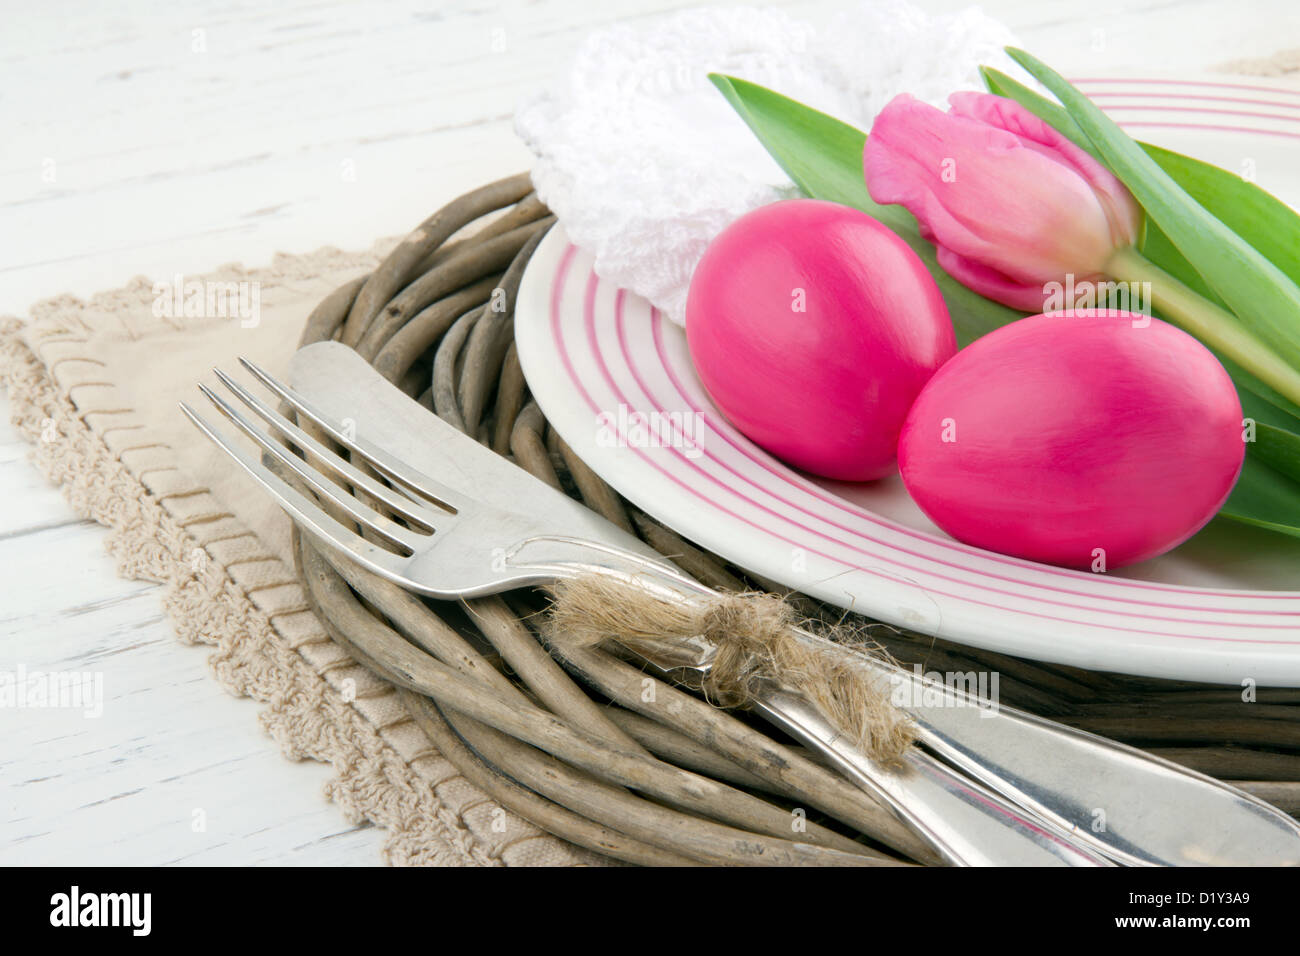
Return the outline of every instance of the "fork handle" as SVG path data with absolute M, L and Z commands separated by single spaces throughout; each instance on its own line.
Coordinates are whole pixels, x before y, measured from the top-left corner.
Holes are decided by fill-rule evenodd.
M 948 864 L 962 866 L 1112 866 L 1106 858 L 1073 842 L 1069 835 L 960 774 L 916 747 L 909 748 L 899 766 L 883 766 L 849 743 L 800 695 L 774 688 L 760 693 L 753 709 L 824 755 L 845 775 L 864 790 L 879 797 Z

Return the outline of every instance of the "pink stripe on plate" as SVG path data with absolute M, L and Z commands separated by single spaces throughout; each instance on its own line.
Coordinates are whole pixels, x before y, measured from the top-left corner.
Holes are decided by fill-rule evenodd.
M 1121 110 L 1149 110 L 1165 112 L 1194 113 L 1202 113 L 1277 120 L 1287 122 L 1300 122 L 1300 115 L 1268 113 L 1264 112 L 1203 107 L 1174 106 L 1166 104 L 1133 104 L 1126 103 L 1103 106 L 1104 110 L 1109 113 Z M 1300 103 L 1295 108 L 1300 110 Z
M 1195 81 L 1153 78 L 1144 79 L 1128 78 L 1075 78 L 1068 81 L 1073 84 L 1079 86 L 1090 84 L 1147 84 L 1163 86 L 1204 87 L 1219 89 L 1244 90 L 1258 92 L 1265 92 L 1300 97 L 1300 90 L 1256 85 L 1207 81 Z
M 1288 138 L 1300 138 L 1300 133 L 1251 127 L 1240 127 L 1221 125 L 1183 123 L 1156 121 L 1134 120 L 1116 123 L 1122 128 L 1172 128 L 1205 130 L 1219 132 L 1232 132 Z
M 1157 97 L 1161 99 L 1173 99 L 1231 103 L 1266 106 L 1277 108 L 1300 110 L 1300 103 L 1286 103 L 1270 100 L 1213 95 L 1209 94 L 1175 93 L 1165 93 L 1157 91 L 1129 92 L 1113 91 L 1099 91 L 1088 94 L 1093 101 L 1120 98 Z

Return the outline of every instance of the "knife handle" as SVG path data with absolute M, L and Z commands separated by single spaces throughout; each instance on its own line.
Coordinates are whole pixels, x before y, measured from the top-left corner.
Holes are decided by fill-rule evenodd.
M 862 660 L 907 693 L 894 697 L 910 702 L 905 708 L 914 719 L 920 744 L 996 792 L 1074 835 L 1075 840 L 1125 865 L 1209 866 L 1260 865 L 1300 865 L 1300 824 L 1265 802 L 1210 777 L 1117 742 L 1028 714 L 862 654 Z

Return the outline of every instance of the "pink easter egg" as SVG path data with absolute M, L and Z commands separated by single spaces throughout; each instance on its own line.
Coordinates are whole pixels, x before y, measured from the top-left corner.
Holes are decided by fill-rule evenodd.
M 960 541 L 996 552 L 1062 566 L 1103 572 L 1168 552 L 1203 527 L 1225 502 L 1240 472 L 1244 456 L 1242 412 L 1234 384 L 1216 357 L 1193 337 L 1162 321 L 1122 312 L 1090 310 L 1029 317 L 998 329 L 964 349 L 932 378 L 912 406 L 900 436 L 899 461 L 903 481 L 917 504 L 939 527 Z
M 790 465 L 829 478 L 857 481 L 880 478 L 894 470 L 899 432 L 910 405 L 926 381 L 955 351 L 954 332 L 939 289 L 918 256 L 892 231 L 856 209 L 826 201 L 801 199 L 777 202 L 746 214 L 713 239 L 692 276 L 686 308 L 686 331 L 694 364 L 709 395 L 731 422 L 751 440 Z

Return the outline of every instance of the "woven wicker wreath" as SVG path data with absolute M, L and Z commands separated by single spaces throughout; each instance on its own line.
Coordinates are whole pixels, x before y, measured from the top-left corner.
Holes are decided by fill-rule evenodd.
M 663 682 L 605 650 L 547 648 L 537 631 L 545 600 L 525 591 L 455 604 L 418 598 L 295 535 L 298 570 L 313 607 L 334 638 L 362 663 L 401 688 L 412 717 L 461 773 L 501 805 L 563 839 L 625 862 L 640 864 L 886 865 L 933 861 L 924 847 L 885 808 L 795 744 L 740 714 L 719 709 L 686 689 Z M 523 173 L 463 195 L 420 224 L 373 272 L 334 291 L 310 315 L 300 345 L 332 339 L 352 347 L 389 380 L 448 422 L 642 539 L 709 586 L 729 590 L 763 588 L 762 582 L 702 551 L 620 498 L 565 445 L 530 398 L 513 346 L 513 303 L 526 263 L 553 220 Z M 1239 689 L 1104 674 L 1023 660 L 878 626 L 871 633 L 898 661 L 940 671 L 997 670 L 1003 703 L 1132 744 L 1234 783 L 1294 813 L 1300 805 L 1300 690 L 1261 690 L 1253 702 Z M 468 717 L 448 704 L 474 690 L 519 703 L 489 723 Z M 800 614 L 838 619 L 843 613 L 794 594 Z

